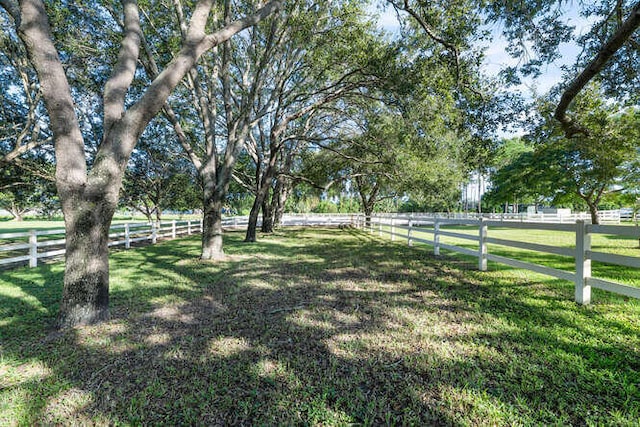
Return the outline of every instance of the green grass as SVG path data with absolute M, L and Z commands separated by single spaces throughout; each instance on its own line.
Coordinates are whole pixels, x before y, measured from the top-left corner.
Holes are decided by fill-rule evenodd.
M 321 229 L 293 229 L 262 237 L 258 244 L 242 244 L 242 233 L 226 234 L 227 261 L 216 263 L 198 261 L 199 239 L 194 237 L 116 253 L 111 256 L 112 321 L 55 335 L 48 328 L 55 316 L 61 291 L 62 269 L 59 264 L 0 272 L 0 425 L 69 424 L 136 425 L 140 424 L 369 425 L 637 425 L 640 418 L 640 303 L 595 290 L 594 304 L 583 308 L 572 303 L 572 284 L 505 268 L 484 273 L 474 271 L 474 259 L 462 257 L 433 258 L 430 247 L 393 242 L 353 230 Z

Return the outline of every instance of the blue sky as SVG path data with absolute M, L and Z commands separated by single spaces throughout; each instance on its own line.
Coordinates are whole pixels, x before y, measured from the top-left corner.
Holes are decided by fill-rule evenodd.
M 554 85 L 561 81 L 562 76 L 561 65 L 572 65 L 580 51 L 579 47 L 574 44 L 564 44 L 559 47 L 561 56 L 558 61 L 543 68 L 543 72 L 539 79 L 526 79 L 521 86 L 512 89 L 522 92 L 525 96 L 531 95 L 533 88 L 540 94 L 545 93 Z M 489 75 L 495 75 L 504 67 L 517 65 L 518 59 L 513 58 L 506 53 L 506 42 L 501 35 L 501 24 L 494 24 L 490 29 L 494 37 L 492 43 L 486 47 L 485 54 L 484 71 Z M 591 25 L 590 21 L 580 16 L 573 2 L 568 2 L 565 12 L 567 24 L 574 25 L 576 34 L 580 35 L 585 33 Z M 390 7 L 380 15 L 379 26 L 392 34 L 397 34 L 398 26 L 395 11 Z

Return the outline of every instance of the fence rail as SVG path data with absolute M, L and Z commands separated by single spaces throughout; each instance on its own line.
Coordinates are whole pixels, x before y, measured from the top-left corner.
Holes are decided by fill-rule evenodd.
M 613 225 L 592 225 L 581 219 L 572 224 L 560 223 L 546 223 L 493 220 L 483 218 L 469 219 L 437 217 L 432 214 L 422 215 L 392 215 L 387 214 L 373 216 L 368 225 L 369 232 L 390 236 L 391 240 L 402 238 L 410 245 L 416 242 L 432 245 L 435 256 L 440 254 L 440 250 L 444 249 L 472 256 L 478 258 L 478 270 L 487 271 L 487 260 L 567 280 L 573 282 L 575 287 L 575 301 L 581 304 L 589 304 L 591 300 L 591 287 L 596 288 L 635 298 L 640 298 L 640 287 L 631 286 L 592 276 L 591 261 L 614 265 L 640 269 L 640 257 L 594 251 L 591 247 L 591 237 L 596 234 L 603 234 L 640 239 L 640 227 Z M 575 234 L 575 245 L 570 248 L 538 243 L 525 242 L 489 236 L 489 229 L 498 227 L 502 229 L 535 230 L 548 230 Z M 558 269 L 489 252 L 489 244 L 573 258 L 574 271 Z M 450 237 L 472 243 L 473 248 L 442 242 L 441 237 Z M 466 230 L 446 230 L 444 226 L 466 226 Z
M 408 213 L 398 214 L 394 213 L 382 214 L 378 216 L 401 218 L 418 217 L 430 219 L 440 218 L 441 219 L 476 219 L 483 218 L 488 220 L 530 222 L 555 223 L 574 223 L 581 220 L 590 223 L 592 218 L 587 212 L 581 212 L 568 214 L 548 213 L 530 213 L 526 212 L 518 213 L 490 213 L 456 212 L 452 213 L 442 212 L 437 213 Z M 598 212 L 598 217 L 601 224 L 620 224 L 622 219 L 630 220 L 634 218 L 629 211 L 615 210 L 602 210 Z
M 360 228 L 367 228 L 369 232 L 389 236 L 392 240 L 405 239 L 409 245 L 420 243 L 431 245 L 435 255 L 440 255 L 441 249 L 462 253 L 478 258 L 478 270 L 487 271 L 487 261 L 492 261 L 571 281 L 575 287 L 575 301 L 581 304 L 589 304 L 591 300 L 591 287 L 635 298 L 640 298 L 640 287 L 631 286 L 592 276 L 591 262 L 597 262 L 640 269 L 640 257 L 607 253 L 591 249 L 591 237 L 596 234 L 614 235 L 640 239 L 640 227 L 613 225 L 593 225 L 581 220 L 571 223 L 526 222 L 479 218 L 445 218 L 432 214 L 408 215 L 374 215 L 368 223 L 362 214 L 287 214 L 282 219 L 282 226 L 350 225 Z M 0 267 L 25 263 L 34 268 L 40 260 L 64 254 L 64 229 L 6 233 L 0 234 Z M 158 239 L 198 233 L 202 232 L 202 220 L 191 220 L 160 223 L 132 223 L 112 225 L 109 246 L 122 246 L 129 249 L 132 244 L 143 242 L 156 243 Z M 491 236 L 489 231 L 498 227 L 502 229 L 533 230 L 546 230 L 569 233 L 575 235 L 575 245 L 571 248 L 539 243 L 525 242 Z M 489 252 L 488 244 L 561 256 L 572 259 L 574 267 L 571 271 L 546 266 Z M 248 217 L 228 217 L 223 220 L 223 228 L 246 228 Z M 466 246 L 442 241 L 442 237 L 462 240 Z M 462 229 L 450 229 L 455 225 Z
M 27 263 L 31 267 L 36 267 L 39 261 L 61 256 L 65 253 L 65 229 L 55 229 L 53 230 L 32 230 L 28 232 L 13 232 L 0 234 L 0 266 L 8 266 Z M 174 238 L 180 235 L 188 235 L 202 231 L 202 220 L 190 220 L 188 221 L 173 221 L 162 223 L 129 223 L 112 225 L 110 229 L 108 246 L 112 247 L 117 246 L 124 246 L 127 250 L 133 244 L 144 242 L 156 243 L 158 238 Z
M 36 267 L 39 261 L 65 255 L 65 229 L 55 229 L 53 230 L 32 230 L 28 232 L 13 232 L 0 234 L 0 268 L 26 264 L 32 267 Z M 202 232 L 202 220 L 186 220 L 157 223 L 137 222 L 111 225 L 108 246 L 113 247 L 122 246 L 127 249 L 133 244 L 146 243 L 155 244 L 158 239 L 172 238 Z M 282 226 L 301 226 L 355 224 L 363 225 L 363 217 L 356 214 L 288 214 L 283 217 Z M 243 216 L 223 218 L 223 228 L 246 228 L 249 217 Z

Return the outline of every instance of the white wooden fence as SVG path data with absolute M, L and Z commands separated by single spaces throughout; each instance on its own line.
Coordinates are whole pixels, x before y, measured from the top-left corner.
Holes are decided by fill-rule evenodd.
M 62 256 L 65 252 L 65 229 L 55 229 L 53 230 L 33 230 L 26 232 L 0 233 L 0 266 L 7 266 L 26 263 L 31 267 L 36 267 L 39 260 Z M 142 242 L 156 243 L 159 238 L 175 238 L 181 235 L 188 235 L 202 231 L 202 220 L 190 220 L 188 221 L 173 221 L 162 223 L 129 223 L 112 225 L 109 234 L 110 241 L 108 246 L 123 246 L 128 249 L 132 244 Z
M 285 214 L 282 219 L 280 226 L 322 226 L 351 225 L 361 227 L 364 222 L 364 216 L 361 214 L 331 214 L 313 213 L 297 214 Z M 223 226 L 230 228 L 246 228 L 248 224 L 248 216 L 235 216 L 223 219 Z M 258 217 L 258 225 L 261 225 L 262 218 Z
M 393 241 L 398 238 L 406 239 L 409 245 L 418 242 L 432 245 L 435 256 L 440 254 L 440 250 L 445 249 L 477 257 L 479 270 L 487 271 L 487 261 L 492 261 L 575 282 L 575 301 L 580 304 L 589 304 L 591 300 L 591 287 L 601 289 L 634 298 L 640 298 L 640 287 L 631 286 L 592 276 L 591 261 L 640 269 L 640 257 L 636 257 L 593 251 L 591 247 L 591 237 L 595 234 L 622 236 L 640 239 L 640 227 L 613 225 L 593 225 L 581 220 L 571 224 L 497 221 L 483 218 L 473 219 L 434 218 L 430 216 L 385 216 L 373 216 L 369 228 L 370 233 L 378 232 L 380 236 L 389 235 Z M 574 233 L 575 237 L 575 246 L 571 248 L 503 239 L 491 237 L 488 232 L 491 227 L 510 228 L 521 230 L 545 230 Z M 488 244 L 493 244 L 508 247 L 564 256 L 573 258 L 575 267 L 574 271 L 567 271 L 489 253 Z M 443 235 L 472 242 L 478 246 L 474 249 L 440 242 Z M 451 225 L 475 227 L 476 231 L 473 235 L 444 228 Z M 427 234 L 430 238 L 417 237 L 418 233 Z
M 487 271 L 487 261 L 493 261 L 571 281 L 575 283 L 575 301 L 581 304 L 590 304 L 592 287 L 635 298 L 640 298 L 640 287 L 631 286 L 592 276 L 591 261 L 640 269 L 640 257 L 612 254 L 591 250 L 591 237 L 595 234 L 622 236 L 640 239 L 640 227 L 612 225 L 593 225 L 580 220 L 570 224 L 498 220 L 483 218 L 474 219 L 442 218 L 432 214 L 402 215 L 385 214 L 373 216 L 369 225 L 369 232 L 378 232 L 380 236 L 389 235 L 392 240 L 405 239 L 409 245 L 417 242 L 432 245 L 435 256 L 440 254 L 440 250 L 445 249 L 477 257 L 479 270 Z M 0 267 L 27 263 L 32 267 L 37 266 L 39 260 L 64 255 L 64 229 L 0 234 Z M 110 230 L 110 246 L 123 246 L 128 249 L 133 243 L 144 242 L 155 243 L 160 238 L 172 238 L 202 232 L 202 220 L 156 223 L 133 223 L 113 225 Z M 492 227 L 509 228 L 520 230 L 545 230 L 574 233 L 575 243 L 573 248 L 503 239 L 490 236 L 489 232 Z M 489 244 L 569 257 L 573 259 L 574 270 L 566 271 L 491 253 L 488 249 Z M 282 226 L 324 226 L 349 225 L 365 228 L 365 217 L 361 214 L 300 214 L 296 215 L 284 215 Z M 246 228 L 248 217 L 231 217 L 224 219 L 223 226 L 227 228 Z M 441 242 L 443 236 L 473 242 L 475 249 Z M 474 227 L 473 235 L 449 226 L 459 226 Z
M 36 267 L 39 261 L 61 256 L 65 253 L 65 230 L 61 229 L 36 231 L 5 233 L 0 234 L 0 267 L 27 264 L 31 267 Z M 182 235 L 189 235 L 202 232 L 202 220 L 174 221 L 159 223 L 151 223 L 141 222 L 111 225 L 109 236 L 110 240 L 109 246 L 124 246 L 127 250 L 133 244 L 142 242 L 155 244 L 159 238 L 175 238 Z M 282 226 L 315 226 L 319 225 L 330 226 L 345 224 L 351 224 L 356 225 L 357 220 L 362 225 L 364 218 L 356 214 L 288 214 L 283 217 Z M 237 216 L 223 219 L 223 228 L 246 228 L 248 221 L 248 216 Z
M 419 216 L 424 218 L 469 219 L 477 219 L 482 218 L 491 220 L 508 221 L 531 222 L 560 223 L 574 223 L 581 220 L 587 223 L 591 223 L 591 217 L 589 213 L 581 212 L 567 214 L 549 213 L 530 213 L 526 212 L 518 213 L 488 213 L 462 212 L 440 212 L 438 213 L 407 213 L 399 214 L 393 213 L 381 214 L 379 216 L 408 218 L 412 216 Z M 623 213 L 619 210 L 602 210 L 597 213 L 601 224 L 620 224 L 621 219 L 632 219 L 632 216 L 626 211 Z

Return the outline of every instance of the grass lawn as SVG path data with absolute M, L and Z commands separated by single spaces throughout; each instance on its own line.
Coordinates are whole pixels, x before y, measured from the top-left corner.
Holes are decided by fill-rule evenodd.
M 341 425 L 354 424 L 473 425 L 638 425 L 640 414 L 640 302 L 594 290 L 594 304 L 585 308 L 574 305 L 572 284 L 505 267 L 484 273 L 474 271 L 475 259 L 460 256 L 433 258 L 430 246 L 411 247 L 357 231 L 330 229 L 285 229 L 254 244 L 242 244 L 243 232 L 225 235 L 227 261 L 218 263 L 199 262 L 199 236 L 113 253 L 111 260 L 112 321 L 57 334 L 47 328 L 54 318 L 61 290 L 62 266 L 58 264 L 0 272 L 0 425 L 69 424 L 176 424 Z

